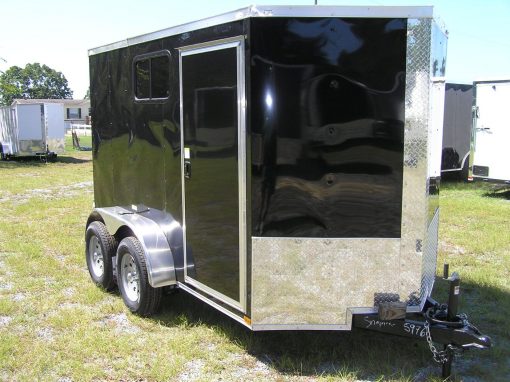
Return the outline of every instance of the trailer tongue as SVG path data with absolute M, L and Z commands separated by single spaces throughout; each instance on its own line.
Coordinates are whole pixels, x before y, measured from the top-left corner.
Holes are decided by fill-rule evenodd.
M 454 356 L 470 349 L 488 349 L 492 346 L 490 337 L 482 334 L 474 325 L 469 322 L 466 314 L 458 314 L 457 310 L 460 293 L 460 276 L 455 272 L 449 278 L 448 271 L 448 264 L 444 266 L 444 278 L 449 284 L 448 304 L 441 304 L 428 297 L 421 312 L 407 313 L 399 303 L 380 303 L 378 313 L 358 315 L 353 315 L 353 326 L 359 328 L 387 334 L 407 337 L 426 341 L 432 353 L 434 361 L 442 365 L 442 377 L 448 380 L 451 376 L 451 369 Z M 438 350 L 434 344 L 442 345 L 442 349 Z

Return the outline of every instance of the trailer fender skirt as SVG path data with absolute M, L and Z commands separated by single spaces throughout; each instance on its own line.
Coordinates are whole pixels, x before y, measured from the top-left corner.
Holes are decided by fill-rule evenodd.
M 172 229 L 172 222 L 165 221 L 163 227 L 154 220 L 154 216 L 162 216 L 162 212 L 145 208 L 134 210 L 116 206 L 115 207 L 95 208 L 92 214 L 99 214 L 104 222 L 109 232 L 113 235 L 122 227 L 125 226 L 129 228 L 140 242 L 145 252 L 148 276 L 150 285 L 155 288 L 177 284 L 176 271 L 174 260 L 174 255 L 168 241 L 164 230 Z M 180 224 L 175 221 L 173 223 L 180 228 Z

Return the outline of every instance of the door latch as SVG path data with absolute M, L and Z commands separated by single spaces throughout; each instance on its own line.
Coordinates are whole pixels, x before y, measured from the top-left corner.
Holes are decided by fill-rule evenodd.
M 185 159 L 184 162 L 184 175 L 186 179 L 191 179 L 191 162 L 189 159 Z

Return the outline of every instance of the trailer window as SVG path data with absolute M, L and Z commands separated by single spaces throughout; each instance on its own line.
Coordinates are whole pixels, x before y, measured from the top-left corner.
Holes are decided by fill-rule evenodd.
M 149 59 L 140 61 L 135 64 L 135 81 L 136 87 L 135 94 L 137 99 L 146 99 L 150 98 L 150 78 L 149 63 Z
M 135 100 L 141 101 L 160 100 L 167 99 L 169 95 L 169 66 L 170 64 L 169 53 L 165 51 L 147 55 L 137 56 L 134 60 L 134 86 Z

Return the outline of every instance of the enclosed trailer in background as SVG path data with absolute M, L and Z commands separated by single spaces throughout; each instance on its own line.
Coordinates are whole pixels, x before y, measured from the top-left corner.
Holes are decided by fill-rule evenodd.
M 510 79 L 498 80 L 474 81 L 473 86 L 474 90 L 472 136 L 471 145 L 470 179 L 476 179 L 500 183 L 510 184 L 510 162 L 508 150 L 508 145 L 510 141 Z
M 64 152 L 64 143 L 65 135 L 63 115 L 63 104 L 57 103 L 37 103 L 23 104 L 15 101 L 12 106 L 0 108 L 0 145 L 2 158 L 33 156 L 54 157 L 59 153 Z
M 441 170 L 443 175 L 455 175 L 464 180 L 467 180 L 468 176 L 472 121 L 473 89 L 472 84 L 466 84 L 446 83 L 445 88 L 444 120 L 443 127 Z
M 268 7 L 248 8 L 149 34 L 90 50 L 90 63 L 95 207 L 86 224 L 86 261 L 93 281 L 109 290 L 117 283 L 125 303 L 132 312 L 147 316 L 157 309 L 163 288 L 179 288 L 212 306 L 251 330 L 349 330 L 354 326 L 421 339 L 432 338 L 451 347 L 435 354 L 449 369 L 453 348 L 489 347 L 490 341 L 456 315 L 458 277 L 449 278 L 454 288 L 449 311 L 429 298 L 435 281 L 439 214 L 438 201 L 446 55 L 446 32 L 434 19 L 431 7 Z M 458 325 L 455 331 L 445 321 Z

